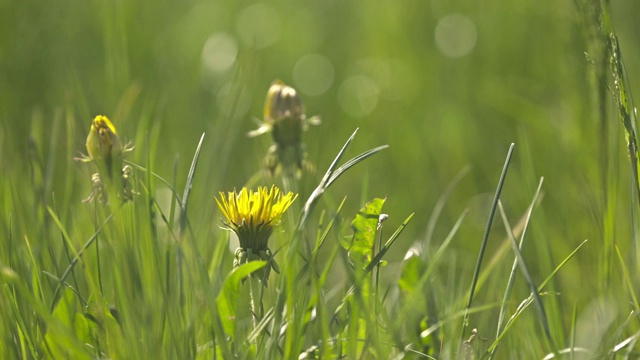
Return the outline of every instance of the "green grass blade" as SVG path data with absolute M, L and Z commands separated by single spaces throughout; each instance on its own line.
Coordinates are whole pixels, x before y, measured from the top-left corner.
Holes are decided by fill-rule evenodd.
M 528 298 L 523 301 L 516 311 L 512 316 L 507 322 L 502 332 L 498 338 L 488 349 L 489 353 L 498 343 L 514 323 L 525 309 L 532 303 L 533 299 L 533 295 L 531 293 Z M 567 256 L 564 259 L 545 280 L 541 283 L 537 289 L 538 293 L 541 293 L 545 286 L 566 263 L 586 244 L 587 240 L 585 240 L 579 245 Z
M 318 252 L 326 240 L 331 230 L 336 222 L 341 211 L 346 201 L 347 197 L 344 197 L 336 210 L 334 215 L 329 222 L 322 233 L 317 240 L 312 253 L 314 258 L 317 257 Z
M 482 262 L 486 248 L 491 227 L 497 206 L 504 183 L 515 145 L 513 142 L 509 148 L 508 152 L 502 171 L 494 197 L 481 245 L 470 288 L 468 300 L 465 308 L 467 312 L 472 305 L 475 289 L 480 275 L 480 271 Z M 468 325 L 468 315 L 465 315 L 463 320 L 460 344 L 462 344 L 465 334 L 465 329 Z
M 326 189 L 345 172 L 360 162 L 373 155 L 389 147 L 388 145 L 383 145 L 366 151 L 360 154 L 346 162 L 333 172 L 328 180 L 326 184 Z
M 571 350 L 569 357 L 569 360 L 574 360 L 575 356 L 575 347 L 577 324 L 577 312 L 578 306 L 576 301 L 573 308 L 571 320 L 570 340 L 569 347 Z
M 343 165 L 336 169 L 337 165 L 357 133 L 359 129 L 356 129 L 343 146 L 327 170 L 319 184 L 314 190 L 308 199 L 303 208 L 297 229 L 299 233 L 304 227 L 317 202 L 327 188 L 340 176 L 349 169 L 358 163 L 388 147 L 387 145 L 380 146 L 376 148 L 368 150 L 349 160 Z
M 143 166 L 137 164 L 128 160 L 124 160 L 123 162 L 135 168 L 151 175 L 160 181 L 167 186 L 174 196 L 173 198 L 177 201 L 180 207 L 182 207 L 182 200 L 172 184 L 165 179 L 161 176 L 154 172 L 149 170 Z
M 371 271 L 375 266 L 379 264 L 384 256 L 397 239 L 399 235 L 400 235 L 411 220 L 415 213 L 409 215 L 387 241 L 377 254 L 374 256 L 372 260 L 368 265 L 366 269 L 367 272 Z
M 317 202 L 322 195 L 326 188 L 326 185 L 338 163 L 355 137 L 359 129 L 356 129 L 349 138 L 338 153 L 324 175 L 319 184 L 314 190 L 308 199 L 303 208 L 300 220 L 298 226 L 298 232 L 300 232 L 304 227 Z
M 516 256 L 518 263 L 518 265 L 531 291 L 537 311 L 549 344 L 554 352 L 557 352 L 548 321 L 548 317 L 544 308 L 544 305 L 538 292 L 537 287 L 530 273 L 522 255 L 519 247 L 516 241 L 503 208 L 502 204 L 499 200 L 499 210 L 504 223 L 507 228 L 507 233 L 513 250 Z
M 186 227 L 187 219 L 187 209 L 189 197 L 193 184 L 195 173 L 197 167 L 198 161 L 203 143 L 205 133 L 203 133 L 200 139 L 198 144 L 188 173 L 187 180 L 183 194 L 182 199 L 180 219 L 180 232 L 181 236 L 183 235 Z
M 179 237 L 181 241 L 184 237 L 187 225 L 187 217 L 188 199 L 193 185 L 194 177 L 201 149 L 205 135 L 203 132 L 198 144 L 189 170 L 182 198 L 182 202 L 180 210 L 179 223 Z M 183 250 L 181 246 L 178 245 L 176 257 L 178 288 L 181 306 L 184 306 L 185 302 L 184 293 L 183 256 Z
M 640 303 L 636 294 L 636 291 L 633 280 L 626 265 L 623 257 L 617 244 L 615 244 L 614 247 L 619 260 L 622 273 L 626 284 L 628 288 L 629 294 L 632 298 L 635 309 L 636 312 L 640 312 Z
M 62 276 L 60 276 L 58 284 L 57 284 L 53 294 L 50 307 L 52 312 L 54 308 L 60 291 L 62 286 L 73 269 L 80 259 L 82 255 L 91 245 L 98 237 L 104 228 L 114 217 L 114 212 L 106 218 L 102 224 L 94 233 L 85 243 L 81 249 L 77 252 L 72 262 L 68 266 Z M 58 224 L 59 228 L 63 225 L 57 219 L 54 212 L 52 215 Z
M 502 330 L 502 327 L 506 313 L 508 301 L 511 295 L 512 289 L 515 281 L 515 277 L 518 263 L 516 258 L 514 260 L 505 291 L 498 319 L 498 322 L 496 334 L 496 339 L 499 337 Z M 531 203 L 527 211 L 524 229 L 522 233 L 518 247 L 521 250 L 526 236 L 534 206 L 536 206 L 543 182 L 543 178 L 541 178 L 538 187 Z M 498 347 L 494 347 L 491 352 L 489 359 L 493 357 L 497 348 Z M 506 229 L 510 235 L 513 234 L 510 228 Z M 505 221 L 505 226 L 507 225 Z

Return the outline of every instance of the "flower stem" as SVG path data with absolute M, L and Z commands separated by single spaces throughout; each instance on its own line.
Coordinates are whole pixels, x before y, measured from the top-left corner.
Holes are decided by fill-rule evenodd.
M 253 275 L 248 276 L 249 288 L 250 304 L 251 308 L 253 325 L 254 329 L 257 328 L 258 320 L 260 315 L 261 305 L 259 302 L 260 295 L 260 291 L 259 287 L 261 286 L 260 282 L 256 279 L 255 280 Z

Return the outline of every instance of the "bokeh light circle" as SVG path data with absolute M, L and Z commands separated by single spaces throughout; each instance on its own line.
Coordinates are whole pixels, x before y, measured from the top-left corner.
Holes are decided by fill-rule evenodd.
M 208 38 L 203 46 L 202 55 L 202 61 L 207 69 L 215 73 L 220 73 L 229 70 L 233 65 L 235 63 L 238 51 L 238 47 L 236 41 L 229 36 L 223 33 L 215 33 Z
M 378 87 L 374 81 L 368 77 L 363 75 L 354 75 L 344 80 L 341 85 L 338 92 L 338 101 L 342 109 L 348 114 L 353 117 L 363 117 L 371 113 L 377 107 L 380 92 Z
M 293 78 L 296 88 L 303 93 L 307 95 L 314 96 L 321 95 L 329 89 L 333 83 L 335 73 L 333 65 L 327 57 L 317 54 L 308 54 L 300 58 L 293 67 Z
M 475 24 L 469 17 L 459 14 L 450 14 L 440 19 L 436 26 L 434 35 L 436 44 L 439 50 L 447 57 L 456 58 L 464 56 L 470 53 L 476 45 L 477 39 L 477 30 Z

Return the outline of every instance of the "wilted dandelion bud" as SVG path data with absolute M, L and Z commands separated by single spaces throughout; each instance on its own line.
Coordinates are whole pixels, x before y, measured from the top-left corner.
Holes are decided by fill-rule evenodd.
M 302 134 L 310 124 L 316 125 L 320 122 L 318 117 L 307 118 L 301 98 L 294 88 L 276 79 L 271 85 L 267 93 L 264 110 L 264 124 L 258 129 L 249 133 L 250 137 L 271 132 L 274 144 L 270 148 L 265 159 L 265 166 L 271 176 L 283 170 L 288 175 L 295 171 L 298 177 L 304 167 L 313 169 L 312 165 L 306 161 L 306 155 L 302 141 Z
M 264 116 L 265 122 L 272 124 L 272 135 L 274 142 L 281 146 L 296 145 L 300 143 L 303 129 L 303 122 L 305 118 L 304 107 L 298 94 L 295 89 L 279 81 L 274 81 L 268 91 L 264 111 Z

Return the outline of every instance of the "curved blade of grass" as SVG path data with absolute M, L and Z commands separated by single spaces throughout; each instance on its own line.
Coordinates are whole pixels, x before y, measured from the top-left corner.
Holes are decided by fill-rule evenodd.
M 332 162 L 318 185 L 313 191 L 303 206 L 295 232 L 293 232 L 287 251 L 286 257 L 290 258 L 294 256 L 298 248 L 297 244 L 303 237 L 299 235 L 305 227 L 318 201 L 322 196 L 325 191 L 340 175 L 353 166 L 361 161 L 385 148 L 386 147 L 380 147 L 367 151 L 346 162 L 343 166 L 338 167 L 339 163 L 358 131 L 357 128 L 345 143 Z M 281 291 L 275 302 L 274 307 L 275 311 L 274 316 L 274 323 L 278 328 L 282 323 L 282 312 L 286 302 L 294 302 L 293 298 L 286 293 L 286 291 Z M 281 283 L 281 286 L 289 286 L 285 283 Z M 285 268 L 289 266 L 289 263 L 285 263 Z M 287 277 L 282 277 L 283 281 L 287 280 Z M 285 353 L 291 348 L 287 346 Z M 284 273 L 288 273 L 286 269 L 283 269 Z
M 19 310 L 18 301 L 15 290 L 10 289 L 10 287 L 3 279 L 3 286 L 7 294 L 6 298 L 11 308 L 11 312 L 15 319 L 16 330 L 23 356 L 22 359 L 38 358 L 37 346 L 35 345 L 35 341 L 29 334 L 27 323 L 24 319 Z M 9 311 L 5 309 L 5 314 L 9 314 Z M 29 357 L 26 355 L 32 355 Z
M 112 220 L 114 216 L 114 213 L 111 213 L 105 220 L 102 224 L 90 238 L 86 242 L 80 250 L 76 253 L 74 258 L 60 278 L 58 283 L 54 291 L 50 307 L 51 311 L 55 308 L 56 302 L 60 291 L 64 283 L 71 272 L 77 263 L 80 259 L 82 255 L 95 240 L 102 231 L 106 224 Z M 50 208 L 48 208 L 51 215 L 54 219 L 54 221 L 63 233 L 67 234 L 64 229 L 64 228 L 55 214 Z M 64 236 L 68 239 L 68 235 Z
M 359 129 L 356 129 L 344 145 L 330 165 L 319 184 L 314 190 L 304 206 L 298 226 L 298 232 L 303 229 L 310 214 L 313 210 L 317 202 L 326 189 L 340 176 L 349 169 L 358 163 L 380 151 L 387 148 L 388 145 L 381 146 L 368 150 L 349 160 L 343 165 L 336 169 L 336 167 L 348 147 L 353 140 Z
M 383 257 L 390 248 L 407 225 L 411 220 L 415 213 L 413 213 L 408 216 L 398 228 L 387 241 L 377 254 L 373 258 L 366 268 L 366 272 L 371 271 L 375 266 L 379 264 Z
M 298 232 L 303 229 L 310 214 L 313 210 L 317 202 L 327 187 L 327 183 L 338 163 L 346 151 L 348 147 L 353 140 L 358 131 L 357 127 L 353 134 L 349 138 L 332 162 L 321 180 L 319 184 L 314 190 L 308 199 L 303 208 L 300 221 L 299 222 L 297 230 Z
M 186 228 L 187 222 L 187 208 L 189 196 L 193 183 L 195 173 L 201 149 L 205 135 L 203 132 L 198 144 L 190 167 L 182 199 L 179 224 L 179 237 L 182 241 Z M 183 254 L 180 245 L 177 249 L 177 275 L 180 301 L 181 307 L 185 301 L 184 296 L 184 287 L 182 269 L 182 262 Z
M 510 146 L 497 187 L 490 212 L 480 249 L 470 289 L 469 296 L 465 309 L 465 315 L 463 319 L 462 329 L 460 341 L 460 345 L 464 342 L 465 329 L 468 325 L 468 311 L 472 303 L 475 290 L 480 273 L 480 269 L 486 248 L 491 227 L 496 210 L 498 201 L 502 190 L 515 145 L 513 142 Z
M 270 324 L 274 317 L 273 308 L 270 308 L 252 331 L 249 334 L 247 339 L 249 343 L 254 343 L 257 339 L 260 334 L 264 331 L 269 331 L 266 327 Z
M 506 313 L 508 301 L 510 297 L 515 279 L 516 271 L 518 263 L 516 258 L 514 260 L 505 292 L 503 298 L 498 320 L 498 324 L 496 334 L 496 338 L 500 335 Z M 532 213 L 533 209 L 537 202 L 543 184 L 544 178 L 541 178 L 537 189 L 527 212 L 524 229 L 521 235 L 518 247 L 521 250 L 526 236 Z M 493 358 L 497 346 L 491 350 L 489 359 Z M 506 229 L 510 236 L 513 236 L 513 233 L 510 228 Z M 505 227 L 508 225 L 505 221 Z
M 339 214 L 343 207 L 346 201 L 347 197 L 344 197 L 337 209 L 336 212 L 322 233 L 320 233 L 321 228 L 319 231 L 314 248 L 311 253 L 311 257 L 309 261 L 305 261 L 302 267 L 298 273 L 295 281 L 300 281 L 307 272 L 314 267 L 317 261 L 318 254 L 320 249 L 324 243 L 335 223 L 338 220 Z M 279 250 L 273 253 L 275 257 L 275 255 Z
M 339 177 L 350 168 L 369 157 L 380 151 L 385 149 L 389 147 L 388 145 L 383 145 L 366 151 L 360 154 L 346 162 L 335 171 L 331 175 L 327 182 L 326 187 L 327 188 Z
M 499 201 L 498 203 L 501 216 L 505 225 L 512 248 L 516 256 L 516 259 L 523 276 L 529 287 L 535 303 L 537 312 L 544 329 L 545 335 L 554 353 L 557 351 L 557 350 L 552 337 L 547 315 L 536 285 L 531 275 L 525 262 L 517 242 L 516 241 L 501 202 Z
M 193 158 L 188 175 L 187 180 L 182 198 L 181 210 L 180 219 L 180 235 L 184 234 L 184 232 L 186 225 L 187 213 L 187 209 L 188 201 L 191 189 L 193 184 L 195 172 L 197 165 L 205 134 L 203 133 L 200 139 Z
M 533 295 L 530 295 L 525 301 L 527 304 L 523 306 L 521 305 L 511 318 L 507 322 L 502 332 L 498 338 L 488 349 L 488 352 L 492 350 L 504 336 L 520 315 L 533 300 Z M 542 290 L 551 279 L 578 251 L 588 240 L 585 240 L 565 258 L 538 287 L 538 292 L 541 292 Z
M 545 360 L 550 360 L 558 357 L 558 355 L 571 354 L 578 353 L 588 354 L 592 353 L 592 349 L 582 348 L 576 348 L 570 347 L 572 348 L 567 348 L 559 350 L 558 351 L 557 353 L 551 353 L 547 355 L 542 359 Z
M 313 259 L 317 258 L 317 253 L 324 243 L 329 234 L 329 232 L 333 227 L 346 201 L 347 197 L 344 197 L 336 210 L 334 215 L 328 223 L 324 230 L 317 240 L 312 253 Z
M 123 162 L 135 168 L 151 175 L 158 179 L 160 181 L 168 187 L 174 196 L 174 198 L 182 208 L 182 200 L 172 184 L 170 183 L 165 179 L 156 173 L 145 168 L 145 167 L 125 159 Z
M 634 347 L 635 343 L 637 342 L 640 337 L 640 332 L 636 332 L 635 334 L 627 338 L 615 345 L 612 351 L 614 354 L 619 352 L 626 348 L 631 352 Z M 625 358 L 629 358 L 628 356 Z
M 640 312 L 640 303 L 635 293 L 634 284 L 632 280 L 628 269 L 624 261 L 624 259 L 617 244 L 613 244 L 620 263 L 621 269 L 623 275 L 635 308 L 636 312 Z
M 425 338 L 434 334 L 437 330 L 441 328 L 445 325 L 460 318 L 463 318 L 468 315 L 483 312 L 489 310 L 498 308 L 499 303 L 491 303 L 489 304 L 484 304 L 480 306 L 462 310 L 449 315 L 449 317 L 443 320 L 438 321 L 424 330 L 420 334 L 420 338 Z

